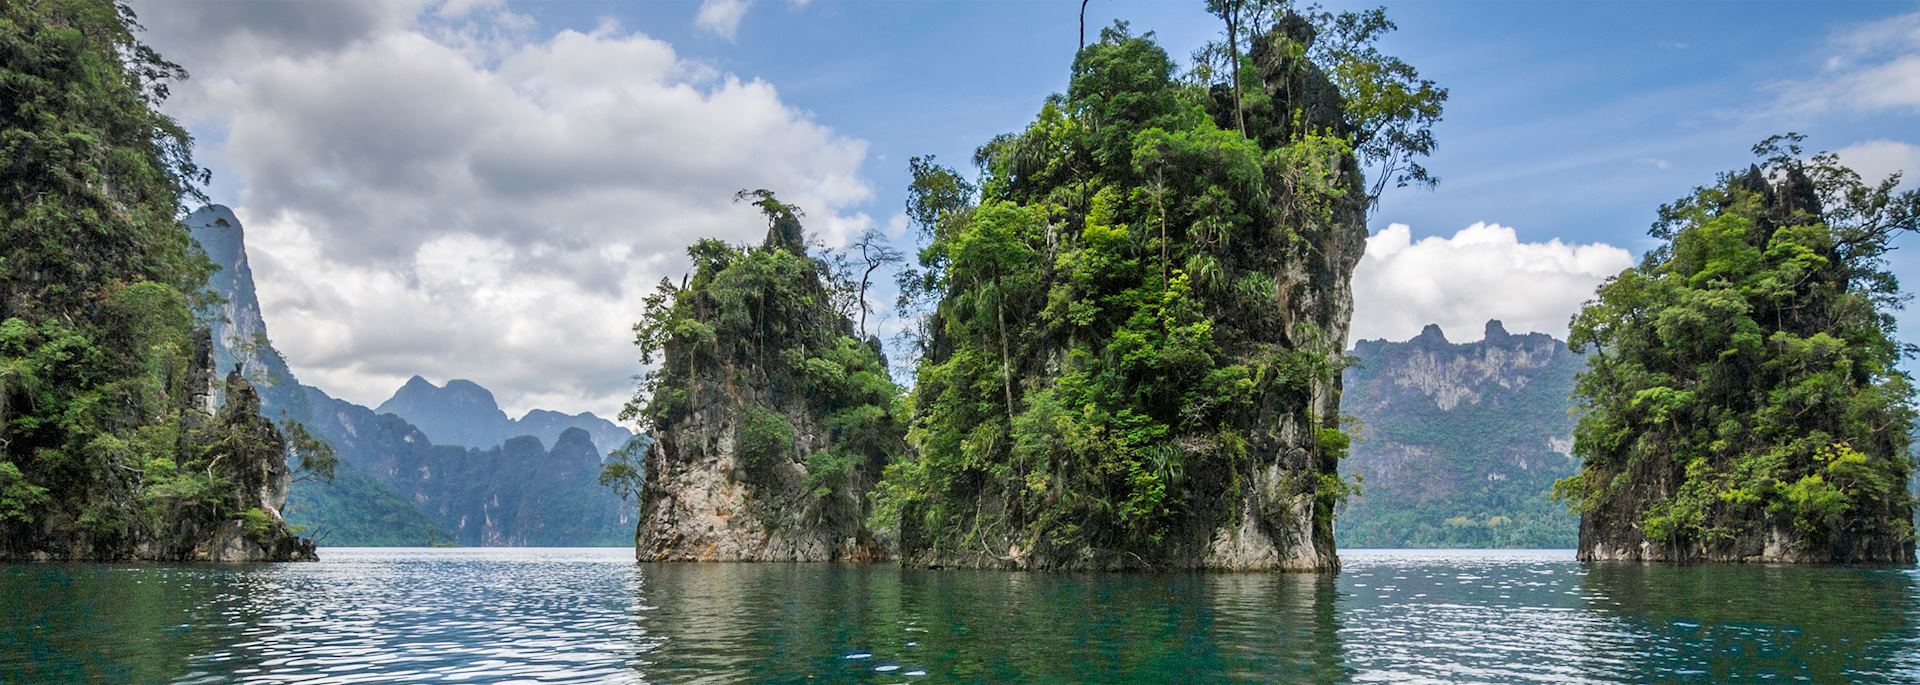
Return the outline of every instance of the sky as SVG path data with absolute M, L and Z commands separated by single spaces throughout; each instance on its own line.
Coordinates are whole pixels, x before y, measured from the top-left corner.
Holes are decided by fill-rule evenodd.
M 375 406 L 415 373 L 437 382 L 466 377 L 491 389 L 511 415 L 537 408 L 616 415 L 642 371 L 630 329 L 654 283 L 686 272 L 685 245 L 700 237 L 757 241 L 766 224 L 731 197 L 739 189 L 768 188 L 805 210 L 808 228 L 829 246 L 874 226 L 911 248 L 902 210 L 908 158 L 926 154 L 967 171 L 976 145 L 1026 125 L 1048 94 L 1063 90 L 1078 37 L 1078 1 L 689 0 L 685 2 L 406 0 L 290 2 L 135 0 L 147 42 L 194 74 L 165 106 L 195 134 L 197 159 L 214 173 L 207 195 L 241 217 L 269 331 L 301 380 L 352 401 Z M 1748 148 L 1770 134 L 1796 130 L 1873 179 L 1903 169 L 1920 182 L 1920 2 L 1467 2 L 1387 3 L 1399 29 L 1381 44 L 1451 92 L 1429 167 L 1441 180 L 1435 189 L 1390 190 L 1369 220 L 1368 250 L 1355 275 L 1353 339 L 1406 339 L 1435 322 L 1457 343 L 1479 339 L 1485 320 L 1500 318 L 1510 331 L 1565 335 L 1568 320 L 1598 284 L 1654 246 L 1645 233 L 1659 206 L 1754 160 Z M 1088 35 L 1121 18 L 1181 58 L 1222 31 L 1200 1 L 1089 0 Z M 1893 260 L 1896 275 L 1920 283 L 1920 245 L 1907 238 Z M 1920 342 L 1920 315 L 1904 313 L 1902 338 Z M 882 331 L 901 326 L 879 301 Z M 1326 1 L 1334 11 L 1375 5 Z

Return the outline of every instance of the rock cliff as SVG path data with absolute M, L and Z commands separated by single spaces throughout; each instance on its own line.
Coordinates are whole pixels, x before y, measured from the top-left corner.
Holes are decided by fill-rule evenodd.
M 1336 570 L 1332 513 L 1348 489 L 1337 470 L 1348 441 L 1340 426 L 1341 360 L 1353 305 L 1349 278 L 1364 248 L 1366 191 L 1348 136 L 1355 132 L 1339 90 L 1318 62 L 1313 20 L 1282 12 L 1252 41 L 1241 83 L 1194 87 L 1175 78 L 1176 66 L 1160 46 L 1117 25 L 1079 53 L 1067 92 L 1045 101 L 1032 125 L 984 144 L 974 159 L 984 169 L 975 204 L 959 174 L 915 165 L 913 209 L 929 244 L 921 253 L 922 283 L 938 295 L 914 391 L 916 456 L 889 472 L 882 501 L 901 512 L 901 553 L 910 564 L 1038 569 Z
M 1583 468 L 1556 486 L 1581 515 L 1578 554 L 1584 560 L 1841 563 L 1914 563 L 1913 502 L 1908 494 L 1912 392 L 1892 323 L 1900 292 L 1884 264 L 1892 236 L 1920 229 L 1920 191 L 1892 196 L 1893 181 L 1869 186 L 1829 154 L 1801 158 L 1797 137 L 1767 139 L 1753 149 L 1764 161 L 1663 207 L 1651 235 L 1662 241 L 1636 266 L 1606 283 L 1572 322 L 1570 344 L 1595 351 L 1575 387 L 1582 411 L 1573 443 Z
M 651 423 L 654 442 L 645 453 L 640 522 L 636 532 L 637 557 L 644 561 L 809 561 L 881 559 L 887 555 L 886 545 L 867 528 L 868 497 L 885 464 L 904 447 L 894 404 L 898 394 L 875 341 L 858 341 L 848 318 L 831 306 L 826 265 L 806 255 L 797 213 L 762 190 L 758 204 L 771 220 L 767 240 L 758 247 L 735 247 L 708 240 L 691 247 L 695 271 L 684 288 L 664 282 L 639 329 L 644 358 L 659 356 L 662 367 L 651 375 L 635 410 Z

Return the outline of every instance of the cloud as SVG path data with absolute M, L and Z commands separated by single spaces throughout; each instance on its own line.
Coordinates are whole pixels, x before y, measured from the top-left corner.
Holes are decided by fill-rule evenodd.
M 534 36 L 530 22 L 491 2 L 413 5 L 413 16 L 397 21 L 380 7 L 333 3 L 271 5 L 347 15 L 314 21 L 325 35 L 300 35 L 303 18 L 221 24 L 232 3 L 169 4 L 176 33 L 154 36 L 157 48 L 203 41 L 231 46 L 230 52 L 185 49 L 177 59 L 196 72 L 180 112 L 219 164 L 214 173 L 237 182 L 237 197 L 220 197 L 247 223 L 258 286 L 275 340 L 303 380 L 355 401 L 374 405 L 412 374 L 474 380 L 492 389 L 512 412 L 536 407 L 611 414 L 630 393 L 639 368 L 629 329 L 654 283 L 685 271 L 684 246 L 701 236 L 748 242 L 764 234 L 765 221 L 731 199 L 738 188 L 770 188 L 807 211 L 809 226 L 833 245 L 874 222 L 856 208 L 873 194 L 860 172 L 868 144 L 839 134 L 783 101 L 772 83 L 725 74 L 682 57 L 667 43 L 607 22 L 591 32 L 561 31 Z M 285 45 L 259 37 L 289 35 Z
M 1834 151 L 1840 158 L 1842 163 L 1860 174 L 1867 183 L 1876 184 L 1894 173 L 1903 173 L 1901 188 L 1920 188 L 1920 146 L 1886 139 L 1876 139 L 1855 144 Z
M 703 0 L 696 15 L 695 24 L 702 29 L 731 40 L 735 38 L 739 26 L 751 4 L 751 0 Z
M 1829 55 L 1820 74 L 1815 77 L 1772 84 L 1769 88 L 1777 94 L 1779 107 L 1792 112 L 1816 114 L 1838 111 L 1872 112 L 1894 110 L 1920 110 L 1920 11 L 1850 28 L 1835 35 L 1829 41 Z
M 1414 242 L 1408 225 L 1393 224 L 1371 236 L 1353 279 L 1355 308 L 1350 340 L 1381 338 L 1401 340 L 1413 337 L 1427 324 L 1439 324 L 1455 342 L 1478 340 L 1488 319 L 1500 319 L 1511 332 L 1545 332 L 1564 339 L 1570 318 L 1604 280 L 1633 265 L 1633 257 L 1624 249 L 1602 243 L 1570 245 L 1556 239 L 1543 243 L 1520 242 L 1514 228 L 1481 222 L 1462 229 L 1449 238 L 1433 236 Z

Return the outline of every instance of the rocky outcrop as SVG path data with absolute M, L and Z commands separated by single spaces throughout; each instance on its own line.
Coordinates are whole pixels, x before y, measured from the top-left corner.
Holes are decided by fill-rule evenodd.
M 641 561 L 862 561 L 886 558 L 887 546 L 867 527 L 869 494 L 890 459 L 904 450 L 902 422 L 894 413 L 899 391 L 888 376 L 877 340 L 859 341 L 848 318 L 832 307 L 824 264 L 807 256 L 797 212 L 760 190 L 758 203 L 771 222 L 763 245 L 740 248 L 706 240 L 691 248 L 697 269 L 683 288 L 667 284 L 640 326 L 644 356 L 660 355 L 661 367 L 648 378 L 643 416 L 651 423 L 654 442 L 645 452 L 640 522 L 635 533 L 637 556 Z
M 313 541 L 297 536 L 281 515 L 291 482 L 285 442 L 272 421 L 262 417 L 259 396 L 236 368 L 220 383 L 213 382 L 210 335 L 203 329 L 196 333 L 194 363 L 186 375 L 193 388 L 186 392 L 179 435 L 183 452 L 198 458 L 192 468 L 207 475 L 162 472 L 163 466 L 149 466 L 136 488 L 146 495 L 139 500 L 96 504 L 123 522 L 119 530 L 103 533 L 53 510 L 43 513 L 35 535 L 0 540 L 0 559 L 67 560 L 214 561 L 220 562 L 303 561 L 317 558 Z M 210 414 L 205 407 L 215 397 L 225 398 Z
M 1581 472 L 1556 487 L 1581 514 L 1578 553 L 1580 560 L 1914 564 L 1913 502 L 1909 495 L 1912 394 L 1910 381 L 1898 371 L 1904 359 L 1889 323 L 1898 293 L 1883 261 L 1890 236 L 1912 226 L 1912 217 L 1888 210 L 1914 198 L 1888 198 L 1891 183 L 1867 185 L 1827 154 L 1799 160 L 1798 137 L 1770 138 L 1754 148 L 1766 161 L 1663 207 L 1652 235 L 1662 241 L 1641 263 L 1608 282 L 1573 322 L 1573 343 L 1595 350 L 1575 389 L 1582 411 L 1573 448 L 1583 459 Z
M 722 390 L 708 395 L 713 399 L 677 422 L 648 449 L 641 507 L 643 515 L 636 537 L 638 558 L 644 561 L 868 561 L 887 558 L 887 549 L 866 527 L 864 494 L 880 476 L 878 468 L 857 469 L 847 487 L 822 497 L 807 485 L 807 466 L 787 458 L 756 464 L 743 453 L 740 437 L 751 412 L 738 396 Z M 794 427 L 792 440 L 803 455 L 828 448 L 825 432 L 801 403 L 791 403 L 778 414 Z
M 915 389 L 917 460 L 891 471 L 885 493 L 902 501 L 901 548 L 909 564 L 1046 570 L 1173 569 L 1329 571 L 1339 568 L 1333 541 L 1333 508 L 1347 489 L 1337 471 L 1342 452 L 1340 363 L 1353 307 L 1350 278 L 1365 246 L 1366 188 L 1346 137 L 1354 125 L 1337 87 L 1315 60 L 1313 20 L 1281 12 L 1251 47 L 1240 83 L 1214 83 L 1207 91 L 1176 83 L 1174 62 L 1158 44 L 1116 26 L 1077 54 L 1067 91 L 1048 100 L 1031 126 L 985 143 L 975 157 L 983 171 L 978 204 L 919 219 L 930 238 L 921 263 L 938 278 L 939 298 Z M 912 186 L 934 198 L 961 184 L 928 175 Z

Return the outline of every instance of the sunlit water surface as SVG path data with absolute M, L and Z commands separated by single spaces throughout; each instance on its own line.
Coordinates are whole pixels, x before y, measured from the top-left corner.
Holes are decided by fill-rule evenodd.
M 0 565 L 0 682 L 551 682 L 1014 681 L 1065 682 L 1361 681 L 1526 682 L 1920 681 L 1920 576 L 1905 569 L 1692 566 L 1580 565 L 1565 551 L 1345 551 L 1339 576 L 1283 574 L 1064 574 L 905 570 L 889 565 L 635 565 L 628 549 L 334 549 L 320 563 L 264 565 Z

